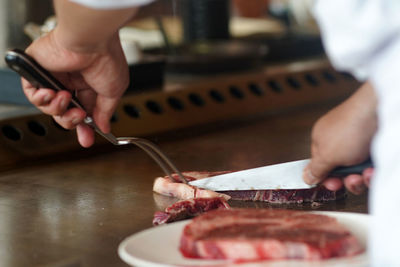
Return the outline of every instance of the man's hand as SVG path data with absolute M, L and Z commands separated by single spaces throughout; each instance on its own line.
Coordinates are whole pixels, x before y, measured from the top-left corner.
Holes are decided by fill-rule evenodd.
M 129 83 L 128 66 L 119 40 L 118 29 L 136 12 L 136 8 L 112 10 L 94 10 L 78 5 L 66 0 L 54 0 L 58 23 L 56 28 L 51 32 L 35 41 L 27 48 L 26 52 L 38 61 L 44 68 L 48 70 L 68 88 L 71 92 L 56 92 L 47 88 L 36 89 L 26 80 L 22 79 L 23 90 L 29 101 L 45 113 L 53 116 L 60 125 L 67 129 L 77 129 L 78 141 L 84 147 L 90 147 L 94 141 L 94 131 L 82 122 L 86 115 L 91 115 L 96 123 L 103 132 L 110 132 L 110 119 L 117 106 L 119 100 Z M 71 98 L 71 93 L 76 95 L 85 108 L 88 114 L 77 108 L 67 109 Z
M 50 89 L 42 88 L 38 90 L 25 80 L 23 80 L 23 90 L 28 99 L 32 103 L 45 113 L 54 116 L 54 119 L 63 127 L 67 129 L 73 129 L 77 127 L 78 140 L 82 146 L 87 147 L 93 144 L 94 140 L 93 130 L 82 122 L 86 114 L 83 110 L 76 108 L 67 109 L 72 93 L 76 94 L 88 113 L 93 116 L 95 121 L 104 132 L 110 132 L 110 125 L 109 121 L 117 105 L 120 98 L 127 87 L 129 82 L 128 67 L 119 43 L 119 40 L 117 35 L 111 40 L 106 50 L 102 51 L 80 53 L 80 52 L 69 51 L 58 44 L 56 38 L 54 31 L 34 42 L 26 51 L 29 54 L 35 58 L 42 66 L 55 74 L 55 76 L 72 92 L 56 92 Z
M 323 182 L 324 186 L 331 190 L 338 190 L 344 184 L 348 190 L 355 194 L 361 194 L 369 184 L 373 169 L 366 169 L 362 175 L 349 175 L 344 180 L 327 176 L 336 166 L 348 166 L 360 163 L 369 157 L 371 141 L 377 129 L 376 106 L 376 97 L 373 88 L 369 83 L 366 83 L 346 101 L 329 112 L 317 121 L 313 128 L 312 134 L 311 155 L 311 161 L 306 167 L 304 171 L 303 177 L 306 182 L 310 184 L 315 184 Z

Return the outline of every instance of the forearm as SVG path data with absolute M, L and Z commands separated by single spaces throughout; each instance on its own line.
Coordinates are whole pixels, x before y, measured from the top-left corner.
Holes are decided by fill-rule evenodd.
M 94 49 L 101 50 L 106 45 L 108 40 L 118 32 L 119 28 L 125 24 L 135 13 L 137 8 L 130 8 L 106 10 L 88 8 L 78 4 L 65 0 L 54 0 L 54 6 L 57 17 L 57 26 L 54 32 L 57 38 L 57 41 L 61 43 L 63 47 L 73 51 L 80 52 L 93 51 Z

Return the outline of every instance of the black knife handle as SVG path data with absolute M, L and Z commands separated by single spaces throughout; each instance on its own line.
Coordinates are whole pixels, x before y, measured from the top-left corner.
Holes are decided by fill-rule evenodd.
M 359 164 L 351 166 L 343 166 L 335 168 L 332 172 L 330 172 L 328 176 L 331 177 L 344 177 L 351 174 L 362 174 L 363 171 L 368 168 L 373 167 L 373 164 L 371 158 L 368 158 L 367 160 Z
M 52 89 L 55 91 L 70 91 L 58 80 L 49 72 L 45 69 L 37 62 L 30 56 L 23 51 L 19 49 L 14 49 L 6 52 L 5 61 L 9 67 L 9 68 L 13 70 L 30 82 L 34 87 L 38 88 L 42 87 Z M 85 110 L 83 106 L 77 98 L 73 94 L 70 102 L 69 108 L 74 106 Z

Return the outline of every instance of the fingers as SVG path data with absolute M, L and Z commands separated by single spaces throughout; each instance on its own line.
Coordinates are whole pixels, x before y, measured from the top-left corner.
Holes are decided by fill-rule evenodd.
M 344 184 L 347 189 L 351 192 L 356 195 L 359 195 L 365 191 L 367 187 L 366 186 L 364 183 L 363 176 L 361 175 L 355 174 L 354 174 L 347 176 L 344 180 Z
M 57 93 L 50 89 L 42 89 L 38 90 L 34 88 L 32 90 L 28 89 L 24 89 L 25 94 L 30 102 L 34 105 L 39 108 L 43 106 L 47 106 L 55 97 Z
M 324 187 L 331 191 L 336 191 L 343 187 L 343 180 L 339 178 L 326 178 L 328 179 L 324 180 L 322 184 L 324 185 Z
M 322 182 L 322 186 L 323 184 L 328 190 L 335 191 L 339 190 L 343 185 L 347 188 L 347 190 L 356 195 L 359 195 L 366 191 L 366 190 L 369 186 L 371 178 L 372 178 L 373 168 L 369 168 L 364 171 L 362 175 L 356 174 L 348 175 L 347 177 L 343 178 L 328 178 Z
M 85 119 L 86 113 L 82 109 L 76 108 L 72 108 L 68 110 L 62 115 L 56 116 L 54 116 L 55 121 L 64 128 L 67 129 L 75 129 L 77 125 L 78 125 L 83 122 L 84 117 Z
M 92 128 L 85 124 L 83 121 L 86 115 L 84 111 L 78 108 L 71 108 L 61 116 L 54 116 L 55 121 L 59 124 L 64 128 L 68 129 L 72 129 L 76 128 L 78 141 L 80 145 L 87 148 L 93 145 L 95 140 L 94 136 L 94 132 Z
M 305 168 L 303 172 L 303 178 L 305 182 L 312 185 L 312 184 L 316 184 L 320 183 L 323 179 L 325 179 L 328 174 L 335 166 L 328 163 L 322 161 L 316 158 L 310 161 L 310 162 Z
M 361 175 L 351 175 L 347 176 L 344 180 L 344 183 L 347 189 L 354 194 L 358 195 L 364 192 L 370 186 L 370 182 L 373 176 L 374 170 L 374 168 L 366 168 Z
M 105 97 L 101 95 L 98 95 L 97 98 L 96 105 L 93 112 L 93 116 L 98 126 L 102 131 L 106 133 L 110 132 L 110 120 L 117 106 L 119 101 L 119 97 L 115 98 Z
M 374 168 L 368 168 L 364 170 L 362 174 L 364 182 L 364 183 L 368 188 L 370 185 L 370 184 L 372 177 L 374 173 Z
M 353 174 L 343 178 L 328 178 L 323 181 L 322 184 L 325 188 L 331 191 L 336 191 L 343 187 L 343 184 L 347 189 L 347 190 L 356 195 L 360 195 L 361 194 L 367 189 L 367 185 L 365 184 L 364 179 L 362 175 L 354 174 Z
M 56 116 L 64 114 L 68 107 L 68 105 L 71 99 L 71 94 L 67 91 L 63 91 L 57 92 L 51 89 L 45 88 L 37 89 L 24 79 L 22 79 L 23 90 L 28 100 L 40 110 L 45 113 L 49 115 Z
M 82 123 L 78 125 L 77 126 L 77 132 L 78 142 L 79 142 L 81 146 L 86 147 L 86 148 L 91 146 L 94 144 L 95 138 L 93 129 L 91 128 L 87 125 L 83 123 Z
M 338 190 L 344 186 L 352 193 L 356 195 L 362 194 L 369 186 L 373 173 L 373 168 L 369 168 L 365 170 L 362 175 L 358 174 L 353 174 L 348 176 L 344 178 L 339 178 L 331 177 L 325 178 L 325 177 L 329 172 L 332 168 L 327 164 L 315 164 L 315 161 L 311 161 L 305 168 L 303 172 L 303 178 L 307 183 L 312 184 L 316 184 L 320 183 L 329 190 L 334 191 Z M 322 176 L 316 176 L 321 174 Z M 319 177 L 324 177 L 320 179 Z M 317 175 L 313 174 L 316 173 Z
M 361 175 L 356 174 L 352 174 L 343 179 L 339 178 L 328 178 L 321 183 L 329 190 L 334 191 L 340 190 L 339 189 L 344 185 L 347 189 L 347 190 L 356 195 L 359 195 L 365 191 L 367 187 L 364 182 L 363 176 Z
M 30 84 L 26 79 L 22 78 L 21 79 L 21 80 L 23 91 L 25 95 L 30 102 L 36 106 L 39 106 L 47 104 L 55 97 L 56 93 L 54 90 L 48 89 L 43 89 L 39 90 Z
M 29 101 L 33 104 L 40 110 L 45 113 L 53 116 L 55 121 L 61 126 L 66 129 L 77 129 L 78 142 L 84 147 L 90 147 L 94 142 L 94 131 L 88 126 L 83 123 L 86 113 L 85 111 L 79 108 L 68 108 L 71 98 L 71 93 L 67 91 L 63 91 L 57 92 L 51 89 L 42 88 L 38 90 L 27 81 L 23 79 L 23 90 Z M 99 127 L 104 131 L 109 132 L 110 127 L 109 125 L 109 121 L 118 103 L 118 99 L 113 100 L 103 99 L 100 96 L 101 109 L 98 113 L 97 119 L 99 122 Z M 82 90 L 81 94 L 82 94 L 86 104 L 90 107 L 94 101 L 90 99 L 95 99 L 95 92 L 91 90 Z

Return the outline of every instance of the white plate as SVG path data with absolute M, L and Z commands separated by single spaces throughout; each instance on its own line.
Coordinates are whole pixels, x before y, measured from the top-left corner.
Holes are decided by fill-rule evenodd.
M 130 265 L 144 267 L 148 266 L 157 267 L 165 267 L 188 266 L 194 267 L 199 266 L 237 266 L 230 262 L 223 260 L 201 260 L 184 258 L 179 251 L 179 244 L 181 233 L 184 227 L 189 221 L 187 220 L 170 224 L 154 227 L 135 234 L 127 238 L 119 245 L 118 252 L 121 258 Z M 331 267 L 335 266 L 360 267 L 368 266 L 368 255 L 365 251 L 363 254 L 348 258 L 331 259 L 316 262 L 292 260 L 278 261 L 267 261 L 254 263 L 242 264 L 236 265 L 241 267 L 254 267 L 258 266 L 269 267 Z M 340 212 L 316 212 L 337 218 L 337 220 L 348 228 L 358 239 L 366 249 L 368 229 L 369 216 L 364 214 Z

